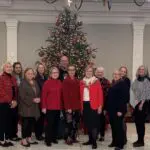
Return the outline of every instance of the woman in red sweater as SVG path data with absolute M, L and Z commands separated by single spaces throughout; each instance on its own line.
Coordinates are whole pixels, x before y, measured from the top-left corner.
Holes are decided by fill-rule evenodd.
M 5 63 L 3 67 L 3 72 L 1 76 L 0 74 L 0 146 L 5 147 L 14 146 L 12 145 L 14 144 L 9 141 L 11 137 L 10 136 L 11 133 L 10 132 L 12 127 L 11 116 L 10 111 L 11 113 L 11 109 L 15 108 L 17 105 L 17 84 L 16 80 L 12 75 L 12 71 L 13 69 L 11 64 L 9 63 Z
M 85 145 L 92 145 L 92 149 L 96 149 L 97 147 L 96 139 L 97 137 L 98 118 L 98 113 L 99 115 L 102 111 L 103 101 L 103 94 L 100 82 L 99 81 L 93 74 L 93 68 L 91 67 L 87 67 L 85 71 L 85 76 L 81 82 L 80 83 L 80 91 L 82 103 L 83 113 L 83 117 L 86 128 L 87 126 L 88 131 L 89 141 L 82 144 Z
M 75 66 L 71 65 L 68 68 L 68 76 L 63 82 L 63 101 L 65 112 L 65 117 L 66 125 L 65 136 L 66 144 L 71 145 L 75 142 L 77 142 L 76 137 L 77 132 L 78 128 L 78 126 L 80 119 L 81 102 L 80 99 L 80 86 L 79 81 L 75 76 L 76 69 Z
M 57 67 L 52 67 L 50 77 L 50 79 L 45 82 L 43 87 L 42 94 L 42 111 L 45 115 L 46 114 L 47 123 L 45 135 L 45 142 L 47 146 L 51 146 L 51 144 L 52 142 L 56 144 L 59 142 L 56 140 L 57 130 L 58 123 L 60 116 L 60 111 L 62 107 L 62 101 L 61 103 L 62 97 L 62 84 L 60 80 L 58 80 L 59 75 L 59 71 Z

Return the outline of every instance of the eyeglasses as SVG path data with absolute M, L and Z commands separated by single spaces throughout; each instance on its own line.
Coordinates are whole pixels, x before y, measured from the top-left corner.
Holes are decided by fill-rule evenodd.
M 52 72 L 52 74 L 58 74 L 60 72 Z
M 68 69 L 68 71 L 75 71 L 75 69 Z

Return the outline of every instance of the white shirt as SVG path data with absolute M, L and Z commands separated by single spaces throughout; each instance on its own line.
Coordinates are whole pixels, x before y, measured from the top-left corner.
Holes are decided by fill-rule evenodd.
M 90 96 L 88 87 L 86 87 L 84 88 L 83 97 L 83 101 L 90 101 Z M 92 79 L 93 78 L 84 78 L 83 80 L 87 86 L 89 85 Z

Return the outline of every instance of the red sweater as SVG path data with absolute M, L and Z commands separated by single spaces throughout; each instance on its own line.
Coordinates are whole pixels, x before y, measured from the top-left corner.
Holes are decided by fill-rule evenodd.
M 0 75 L 0 103 L 11 103 L 12 100 L 17 100 L 17 84 L 16 79 L 12 76 L 6 73 L 2 73 L 4 74 Z
M 95 110 L 99 108 L 101 106 L 103 106 L 103 93 L 101 85 L 99 81 L 98 80 L 94 82 L 96 83 L 92 83 L 89 87 L 90 104 L 92 109 Z M 81 100 L 84 101 L 83 97 L 85 85 L 84 81 L 81 81 L 80 84 L 80 88 Z M 82 110 L 83 108 L 83 102 L 82 104 Z
M 76 110 L 80 110 L 81 108 L 80 93 L 80 88 L 79 79 L 78 81 L 75 77 L 75 79 L 70 79 L 72 78 L 68 77 L 63 81 L 63 100 L 64 108 L 65 110 L 69 109 Z
M 62 84 L 60 80 L 48 79 L 50 80 L 47 80 L 44 84 L 42 91 L 42 108 L 46 108 L 48 110 L 61 110 L 62 108 Z

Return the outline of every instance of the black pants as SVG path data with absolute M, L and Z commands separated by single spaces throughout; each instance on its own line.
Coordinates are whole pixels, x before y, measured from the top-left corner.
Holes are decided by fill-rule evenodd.
M 45 141 L 46 143 L 50 143 L 54 140 L 56 140 L 57 136 L 58 123 L 60 119 L 60 111 L 56 110 L 47 110 L 46 116 L 47 122 L 46 130 L 45 135 Z
M 103 137 L 105 136 L 105 132 L 106 122 L 106 115 L 105 117 L 104 112 L 103 112 L 97 116 L 99 116 L 98 130 L 98 133 L 100 133 L 100 136 Z
M 65 130 L 65 136 L 64 137 L 66 141 L 69 137 L 73 140 L 76 140 L 78 128 L 79 128 L 80 116 L 80 112 L 78 111 L 74 111 L 71 113 L 66 112 L 65 115 L 65 123 L 66 121 Z
M 125 118 L 123 121 L 124 133 L 124 143 L 127 143 L 127 125 L 125 121 Z
M 40 118 L 36 121 L 35 126 L 35 134 L 36 138 L 37 138 L 41 137 L 44 131 L 44 124 L 45 116 L 42 112 Z
M 32 130 L 35 124 L 35 118 L 31 117 L 22 117 L 22 138 L 24 139 L 32 136 Z
M 11 123 L 11 117 L 10 113 L 11 109 L 9 104 L 7 103 L 0 103 L 0 141 L 2 141 L 10 139 L 10 129 L 12 128 Z
M 139 110 L 139 105 L 142 103 L 137 104 L 136 108 L 135 106 L 134 115 L 133 113 L 134 116 L 136 128 L 137 133 L 138 137 L 138 141 L 140 142 L 144 142 L 145 130 L 145 124 L 146 118 L 149 113 L 150 109 L 149 110 L 150 106 L 150 102 L 149 101 L 145 101 L 145 103 L 143 105 L 143 109 L 141 110 Z
M 11 114 L 10 112 L 11 118 L 11 125 L 12 125 L 11 129 L 10 133 L 11 131 L 10 135 L 11 133 L 10 137 L 13 138 L 17 137 L 18 129 L 19 116 L 18 115 L 18 108 L 14 108 L 12 109 L 11 110 Z
M 116 115 L 118 114 L 111 116 L 110 116 L 109 120 L 110 118 L 110 123 L 112 131 L 112 143 L 117 147 L 122 149 L 124 145 L 124 134 L 125 136 L 124 130 L 124 126 L 123 122 L 124 118 L 123 116 L 119 117 Z
M 88 130 L 89 141 L 94 145 L 96 144 L 97 135 L 98 119 L 98 115 L 97 110 L 96 110 L 91 109 L 91 107 L 90 102 L 84 102 L 83 105 L 83 117 L 84 123 Z
M 65 113 L 66 112 L 62 111 L 61 110 L 59 119 L 58 123 L 57 136 L 58 139 L 63 139 L 65 134 Z

